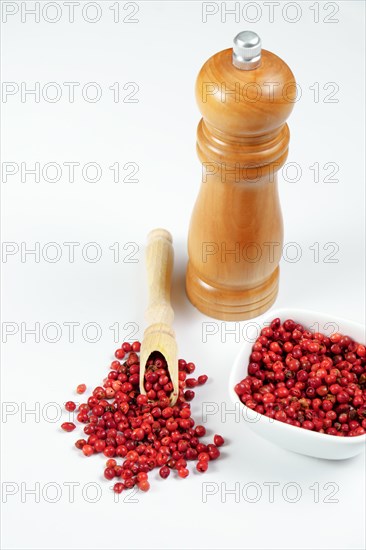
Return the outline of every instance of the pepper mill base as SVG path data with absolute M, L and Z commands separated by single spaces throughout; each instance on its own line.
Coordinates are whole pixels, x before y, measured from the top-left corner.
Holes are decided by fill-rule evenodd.
M 261 284 L 255 287 L 243 289 L 237 289 L 213 286 L 200 279 L 191 266 L 190 262 L 188 262 L 186 278 L 186 289 L 187 295 L 192 304 L 200 311 L 206 315 L 224 321 L 242 321 L 257 317 L 265 312 L 272 306 L 276 299 L 278 291 L 279 279 L 279 267 L 277 267 L 268 279 Z

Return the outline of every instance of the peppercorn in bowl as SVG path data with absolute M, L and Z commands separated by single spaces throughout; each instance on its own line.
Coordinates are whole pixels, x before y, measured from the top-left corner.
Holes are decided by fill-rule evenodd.
M 264 438 L 288 450 L 315 457 L 329 459 L 346 459 L 361 453 L 366 448 L 366 366 L 365 329 L 363 325 L 317 312 L 292 309 L 284 309 L 271 312 L 258 323 L 251 321 L 247 328 L 246 339 L 233 365 L 229 383 L 229 391 L 234 403 L 239 403 L 243 417 L 251 429 Z

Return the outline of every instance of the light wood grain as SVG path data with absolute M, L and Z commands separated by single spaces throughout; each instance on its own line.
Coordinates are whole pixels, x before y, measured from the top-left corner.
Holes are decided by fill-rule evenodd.
M 146 320 L 148 325 L 145 331 L 141 347 L 140 360 L 140 391 L 145 395 L 144 382 L 144 375 L 147 360 L 153 352 L 159 352 L 165 357 L 174 389 L 170 398 L 173 405 L 178 397 L 178 367 L 177 346 L 172 325 L 174 318 L 174 312 L 171 306 L 170 297 L 171 281 L 174 257 L 171 234 L 164 229 L 155 229 L 149 233 L 146 251 L 146 263 L 149 299 L 148 307 L 146 311 Z
M 189 259 L 186 278 L 187 294 L 192 303 L 205 314 L 222 320 L 244 320 L 260 315 L 272 305 L 278 292 L 279 265 L 283 242 L 283 225 L 277 187 L 277 172 L 286 160 L 288 152 L 289 132 L 286 120 L 292 110 L 296 94 L 295 79 L 289 67 L 273 53 L 263 50 L 261 67 L 247 71 L 235 68 L 231 61 L 232 50 L 228 49 L 214 55 L 203 66 L 198 76 L 196 86 L 196 98 L 203 117 L 198 126 L 197 137 L 197 151 L 202 164 L 202 185 L 192 214 L 188 239 Z

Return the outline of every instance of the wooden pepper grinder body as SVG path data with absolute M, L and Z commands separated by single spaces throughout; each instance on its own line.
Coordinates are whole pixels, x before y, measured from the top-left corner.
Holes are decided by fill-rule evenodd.
M 292 110 L 296 95 L 296 83 L 290 68 L 276 55 L 261 48 L 260 38 L 254 33 L 247 31 L 235 37 L 234 48 L 218 52 L 204 64 L 198 76 L 196 86 L 196 98 L 203 117 L 199 123 L 197 135 L 197 151 L 202 164 L 202 184 L 192 215 L 188 240 L 189 259 L 186 278 L 187 294 L 192 303 L 206 315 L 223 320 L 244 320 L 260 315 L 272 305 L 278 292 L 279 265 L 283 241 L 282 218 L 277 189 L 277 172 L 288 156 L 289 130 L 285 122 Z

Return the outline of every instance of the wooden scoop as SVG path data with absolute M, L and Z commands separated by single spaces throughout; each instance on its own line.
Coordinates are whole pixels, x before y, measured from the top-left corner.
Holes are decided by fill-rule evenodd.
M 170 376 L 173 386 L 173 390 L 170 397 L 172 406 L 177 400 L 179 390 L 178 383 L 178 369 L 177 346 L 174 332 L 171 326 L 174 318 L 174 313 L 170 301 L 170 292 L 174 253 L 172 243 L 172 236 L 167 230 L 158 228 L 153 230 L 149 233 L 146 251 L 146 260 L 149 295 L 149 303 L 146 313 L 147 327 L 144 333 L 140 355 L 140 392 L 145 395 L 144 378 L 147 362 L 153 352 L 160 352 L 164 357 L 167 363 Z

